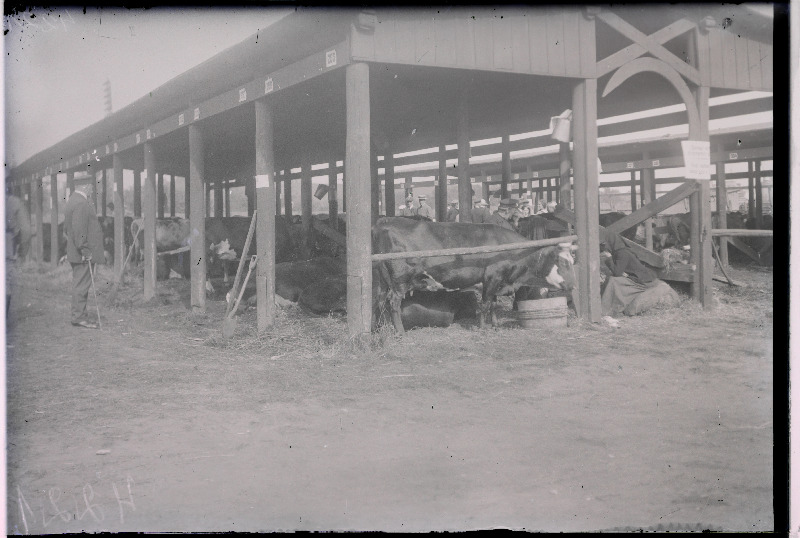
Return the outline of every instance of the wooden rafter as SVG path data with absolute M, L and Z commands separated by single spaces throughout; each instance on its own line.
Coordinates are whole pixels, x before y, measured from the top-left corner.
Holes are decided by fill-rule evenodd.
M 650 36 L 642 32 L 614 13 L 602 9 L 596 16 L 615 30 L 632 41 L 641 51 L 637 56 L 647 52 L 666 63 L 675 70 L 696 85 L 700 85 L 700 75 L 697 69 L 689 65 L 661 45 L 670 39 L 687 31 L 690 28 L 677 32 L 684 27 L 683 19 Z M 600 62 L 597 66 L 597 77 L 609 72 L 608 61 L 618 53 Z M 629 47 L 619 52 L 625 52 L 624 56 L 617 57 L 614 62 L 629 60 Z M 656 38 L 657 34 L 663 30 L 663 34 Z M 662 39 L 669 34 L 673 36 L 666 39 Z

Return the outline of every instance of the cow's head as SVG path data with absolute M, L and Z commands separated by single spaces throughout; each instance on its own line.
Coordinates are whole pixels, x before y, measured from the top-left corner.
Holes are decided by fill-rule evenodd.
M 212 243 L 209 245 L 208 254 L 208 263 L 213 264 L 219 260 L 235 260 L 237 256 L 236 251 L 230 247 L 230 242 L 226 239 L 216 244 Z
M 571 290 L 575 284 L 575 280 L 573 264 L 574 262 L 572 253 L 577 247 L 567 243 L 561 243 L 558 247 L 557 254 L 555 254 L 553 262 L 545 279 L 550 286 L 558 289 Z

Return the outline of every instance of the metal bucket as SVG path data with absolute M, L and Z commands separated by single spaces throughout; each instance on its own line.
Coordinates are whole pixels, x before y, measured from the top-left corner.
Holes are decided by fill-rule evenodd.
M 320 200 L 327 194 L 329 189 L 327 185 L 321 184 L 319 184 L 316 189 L 314 195 L 314 197 Z
M 567 304 L 566 297 L 559 297 L 549 298 L 543 299 L 519 301 L 517 307 L 518 310 L 517 317 L 520 324 L 523 328 L 558 328 L 567 326 Z

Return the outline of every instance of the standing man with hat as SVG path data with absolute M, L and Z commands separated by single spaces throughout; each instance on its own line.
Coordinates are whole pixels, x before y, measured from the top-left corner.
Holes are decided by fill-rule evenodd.
M 409 195 L 406 199 L 406 203 L 404 207 L 397 213 L 397 216 L 401 216 L 406 217 L 415 216 L 416 212 L 413 206 L 413 196 Z
M 73 279 L 71 310 L 71 325 L 86 328 L 98 328 L 97 324 L 87 319 L 86 308 L 89 290 L 92 283 L 92 268 L 97 262 L 104 263 L 103 238 L 102 232 L 94 206 L 89 201 L 92 191 L 93 176 L 74 179 L 75 188 L 66 205 L 64 225 L 67 238 L 67 258 L 72 267 Z
M 416 215 L 428 218 L 435 222 L 435 213 L 433 209 L 426 203 L 427 196 L 423 194 L 418 196 L 419 204 Z
M 446 218 L 446 222 L 457 222 L 458 217 L 459 213 L 458 204 L 458 200 L 451 200 L 447 211 Z
M 473 223 L 478 223 L 495 224 L 510 230 L 515 230 L 509 220 L 516 206 L 516 201 L 505 199 L 500 202 L 499 209 L 492 214 L 488 208 L 480 204 L 479 207 L 473 208 L 471 214 Z M 483 200 L 480 201 L 485 203 Z

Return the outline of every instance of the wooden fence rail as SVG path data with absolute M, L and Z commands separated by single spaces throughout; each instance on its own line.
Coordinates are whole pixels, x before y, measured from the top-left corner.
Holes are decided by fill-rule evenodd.
M 562 243 L 571 243 L 577 240 L 577 235 L 571 235 L 562 237 L 546 239 L 480 247 L 464 247 L 436 250 L 431 250 L 404 252 L 398 252 L 375 254 L 372 255 L 372 262 L 412 258 L 419 258 L 452 256 L 476 254 L 483 254 L 530 248 L 536 248 L 555 245 Z

